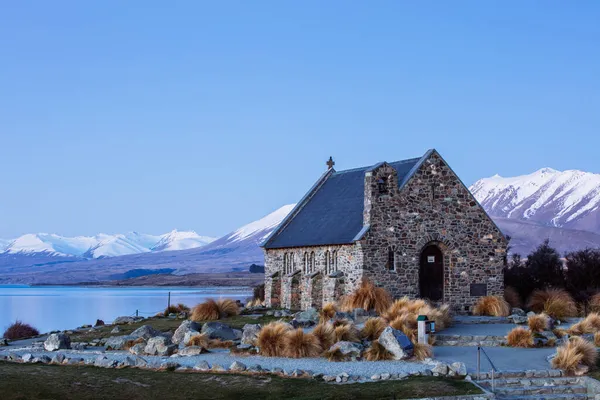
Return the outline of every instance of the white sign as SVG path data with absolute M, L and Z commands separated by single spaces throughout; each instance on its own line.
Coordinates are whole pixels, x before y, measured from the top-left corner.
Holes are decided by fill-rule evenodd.
M 427 261 L 428 259 L 428 263 L 435 263 L 435 256 L 428 256 Z

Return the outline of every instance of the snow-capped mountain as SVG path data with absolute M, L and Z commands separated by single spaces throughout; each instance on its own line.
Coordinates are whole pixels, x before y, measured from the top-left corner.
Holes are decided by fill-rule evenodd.
M 199 235 L 193 231 L 187 232 L 180 232 L 175 230 L 163 235 L 151 235 L 134 232 L 113 235 L 103 234 L 92 236 L 66 237 L 54 234 L 41 233 L 35 234 L 26 234 L 13 240 L 0 242 L 0 253 L 28 255 L 42 254 L 46 256 L 54 256 L 92 258 L 113 257 L 132 254 L 194 248 L 203 246 L 215 240 L 214 238 Z
M 523 220 L 549 226 L 590 231 L 600 234 L 600 175 L 576 170 L 559 171 L 549 168 L 544 168 L 528 175 L 507 178 L 497 175 L 479 180 L 471 186 L 470 190 L 491 216 Z

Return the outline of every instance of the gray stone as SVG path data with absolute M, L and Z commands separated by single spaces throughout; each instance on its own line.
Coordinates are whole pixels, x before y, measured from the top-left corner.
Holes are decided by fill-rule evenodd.
M 149 339 L 144 351 L 147 355 L 169 356 L 174 353 L 177 346 L 172 344 L 171 343 L 170 339 L 163 336 L 157 336 Z
M 75 350 L 80 351 L 86 350 L 87 346 L 87 344 L 82 342 L 72 342 L 71 345 L 71 349 Z
M 112 334 L 120 333 L 121 332 L 121 328 L 119 326 L 115 326 L 111 331 L 111 335 Z
M 531 311 L 529 312 L 527 312 L 526 316 L 528 317 L 535 316 L 536 314 L 535 312 Z
M 236 341 L 241 340 L 241 339 L 243 335 L 243 331 L 239 329 L 233 329 L 233 331 L 235 335 L 235 339 L 232 339 Z
M 196 370 L 203 371 L 207 371 L 211 369 L 211 367 L 207 361 L 202 361 L 200 362 L 194 366 L 195 371 Z
M 173 343 L 179 345 L 185 339 L 186 333 L 190 332 L 194 332 L 198 333 L 201 329 L 201 325 L 193 321 L 187 320 L 182 322 L 182 323 L 177 329 L 173 335 L 172 340 Z
M 177 354 L 181 356 L 193 356 L 201 354 L 205 351 L 204 350 L 203 348 L 199 346 L 190 346 L 179 350 Z
M 373 375 L 371 376 L 371 380 L 380 380 L 381 378 L 382 377 L 378 374 Z
M 136 360 L 130 357 L 126 357 L 120 362 L 119 362 L 118 366 L 122 368 L 125 367 L 135 367 L 136 365 Z
M 25 353 L 21 358 L 23 362 L 28 363 L 32 361 L 34 357 L 31 353 Z
M 208 335 L 210 339 L 220 339 L 225 341 L 228 340 L 235 340 L 237 336 L 233 329 L 227 325 L 219 322 L 209 322 L 204 324 L 200 333 L 204 333 Z
M 136 320 L 132 317 L 126 316 L 122 316 L 116 318 L 113 323 L 114 325 L 129 324 L 133 324 L 135 321 Z
M 129 348 L 129 352 L 132 354 L 136 355 L 140 355 L 144 354 L 146 345 L 145 343 L 139 343 Z
M 518 315 L 514 314 L 507 317 L 510 322 L 517 324 L 526 324 L 528 321 L 528 317 L 526 316 Z
M 381 380 L 389 380 L 391 378 L 391 374 L 389 373 L 382 373 L 381 376 Z
M 65 358 L 64 354 L 60 353 L 56 353 L 58 354 L 54 355 L 51 361 L 52 364 L 62 364 Z
M 467 369 L 464 363 L 460 362 L 455 362 L 451 364 L 450 363 L 450 368 L 459 376 L 466 376 L 467 374 Z
M 133 331 L 130 335 L 131 336 L 135 338 L 142 338 L 146 340 L 156 336 L 162 336 L 162 333 L 160 332 L 148 325 L 144 325 Z
M 434 375 L 437 374 L 442 376 L 448 374 L 448 367 L 446 364 L 439 362 L 441 363 L 436 364 L 432 370 L 431 370 Z
M 319 311 L 315 308 L 311 307 L 304 311 L 297 313 L 294 320 L 299 326 L 304 327 L 309 327 L 315 325 L 319 320 Z
M 247 369 L 248 372 L 253 372 L 257 373 L 265 371 L 264 370 L 260 365 L 256 364 L 249 367 Z
M 47 351 L 55 351 L 61 349 L 70 349 L 70 338 L 66 334 L 60 333 L 56 333 L 49 336 L 44 343 L 44 349 Z
M 275 374 L 281 375 L 285 374 L 284 373 L 283 369 L 276 367 L 271 370 L 271 372 Z
M 331 382 L 336 381 L 336 378 L 338 377 L 331 375 L 323 375 L 322 379 L 326 382 Z
M 218 364 L 213 364 L 211 370 L 215 372 L 224 372 L 228 370 L 224 367 Z
M 110 359 L 105 356 L 98 356 L 93 364 L 97 367 L 106 368 L 115 368 L 118 364 L 117 360 Z
M 124 350 L 126 346 L 129 341 L 134 341 L 137 339 L 134 337 L 129 335 L 125 335 L 123 336 L 114 336 L 110 337 L 106 340 L 105 345 L 106 350 Z
M 329 351 L 333 351 L 338 350 L 345 356 L 349 359 L 354 361 L 360 357 L 363 348 L 361 344 L 347 341 L 341 341 L 336 343 L 330 347 Z
M 49 357 L 45 355 L 40 355 L 42 356 L 37 357 L 32 360 L 33 363 L 36 363 L 49 364 L 51 361 L 50 357 Z
M 511 311 L 511 315 L 526 316 L 526 315 L 525 311 L 520 308 L 512 308 Z
M 160 364 L 159 369 L 166 370 L 175 370 L 180 367 L 180 364 L 176 362 L 172 361 L 164 361 Z
M 256 340 L 257 336 L 261 329 L 261 325 L 257 324 L 246 324 L 243 328 L 242 338 L 241 339 L 241 343 L 250 345 L 254 345 Z
M 143 358 L 138 356 L 136 357 L 135 358 L 135 366 L 138 368 L 146 368 L 148 364 L 147 365 L 147 361 Z
M 229 370 L 232 371 L 238 372 L 242 371 L 245 371 L 247 367 L 246 366 L 246 365 L 238 361 L 235 361 L 230 365 Z
M 74 357 L 66 360 L 66 363 L 69 365 L 79 365 L 83 363 L 84 363 L 84 359 L 80 357 Z
M 192 330 L 190 330 L 186 332 L 182 341 L 180 341 L 179 346 L 181 347 L 188 346 L 192 338 L 198 335 L 200 335 L 200 332 Z
M 407 336 L 402 332 L 387 326 L 379 337 L 379 343 L 387 350 L 393 354 L 395 360 L 400 360 L 412 357 L 414 348 L 413 344 Z

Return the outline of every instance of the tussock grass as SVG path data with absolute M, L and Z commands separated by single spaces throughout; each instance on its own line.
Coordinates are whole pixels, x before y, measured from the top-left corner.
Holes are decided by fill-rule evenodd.
M 335 335 L 335 328 L 331 323 L 327 322 L 325 323 L 321 323 L 316 326 L 312 332 L 313 334 L 318 340 L 323 350 L 328 349 L 335 343 L 336 336 Z
M 180 314 L 178 313 L 186 312 L 186 313 L 190 312 L 190 308 L 184 304 L 180 303 L 176 305 L 171 305 L 164 310 L 163 314 L 165 317 L 172 313 L 175 314 Z
M 377 361 L 392 360 L 394 359 L 394 355 L 386 349 L 380 344 L 378 340 L 374 340 L 369 347 L 363 354 L 366 360 L 371 361 Z
M 417 343 L 419 342 L 415 343 L 414 344 L 414 348 L 413 357 L 416 359 L 421 361 L 433 357 L 433 349 L 431 345 L 423 343 Z
M 416 318 L 415 321 L 414 328 L 412 324 L 412 319 L 408 319 L 402 316 L 399 316 L 390 322 L 389 326 L 404 333 L 413 343 L 417 340 L 417 335 Z
M 480 298 L 476 304 L 473 310 L 473 314 L 476 315 L 502 317 L 508 316 L 510 312 L 510 306 L 508 302 L 502 297 L 498 296 L 486 296 Z
M 542 313 L 543 314 L 538 314 L 528 317 L 528 323 L 529 329 L 533 332 L 541 332 L 549 329 L 550 322 L 550 318 L 546 314 Z
M 257 336 L 256 343 L 259 348 L 259 353 L 260 355 L 272 357 L 281 355 L 284 348 L 284 334 L 291 329 L 288 324 L 280 322 L 273 322 L 264 326 L 259 332 Z
M 208 344 L 208 348 L 210 349 L 217 348 L 229 348 L 233 346 L 234 346 L 234 342 L 230 340 L 224 341 L 220 339 L 211 339 Z
M 582 364 L 588 367 L 595 366 L 597 358 L 597 350 L 594 344 L 579 337 L 572 337 L 568 342 L 558 347 L 556 355 L 552 361 L 553 368 L 561 369 L 568 373 L 575 373 Z
M 508 346 L 513 347 L 517 347 L 528 348 L 533 347 L 534 343 L 533 339 L 533 335 L 531 331 L 523 327 L 516 327 L 508 333 L 507 338 L 507 342 Z
M 234 300 L 228 299 L 221 299 L 216 301 L 212 299 L 208 299 L 203 303 L 196 305 L 193 309 L 190 319 L 197 322 L 202 321 L 209 321 L 238 315 L 240 311 L 238 304 Z
M 504 289 L 504 300 L 513 308 L 522 308 L 522 301 L 520 296 L 516 290 L 516 289 L 510 286 L 506 286 Z
M 594 312 L 589 314 L 582 320 L 573 325 L 568 329 L 568 333 L 572 335 L 580 335 L 584 334 L 600 332 L 600 314 Z
M 282 354 L 283 356 L 291 358 L 317 357 L 322 353 L 323 349 L 318 338 L 313 333 L 305 333 L 303 329 L 300 328 L 293 330 L 286 331 L 283 337 L 283 344 L 284 346 Z
M 443 305 L 437 308 L 433 306 L 426 301 L 421 299 L 411 300 L 407 297 L 403 297 L 393 302 L 381 316 L 390 322 L 399 318 L 411 329 L 417 329 L 417 319 L 418 315 L 427 315 L 429 319 L 434 321 L 436 325 L 436 331 L 441 331 L 451 325 L 452 318 L 450 313 L 450 309 L 448 305 Z
M 6 329 L 3 335 L 3 338 L 11 340 L 22 339 L 40 335 L 38 330 L 30 325 L 23 322 L 17 320 Z
M 575 302 L 569 293 L 562 289 L 548 289 L 544 290 L 535 290 L 528 301 L 528 308 L 537 313 L 543 312 L 555 319 L 563 319 L 569 317 L 577 316 L 577 307 Z
M 187 344 L 187 346 L 198 346 L 207 349 L 209 348 L 209 344 L 210 340 L 207 334 L 199 334 L 192 336 Z
M 332 350 L 328 350 L 323 353 L 323 356 L 329 360 L 327 361 L 334 362 L 349 361 L 350 357 L 343 354 L 339 348 L 337 348 Z
M 363 328 L 361 331 L 361 337 L 368 340 L 372 341 L 378 339 L 383 331 L 387 326 L 387 321 L 380 317 L 371 318 L 367 319 Z
M 347 341 L 351 342 L 360 343 L 361 341 L 360 337 L 360 333 L 354 325 L 349 324 L 347 325 L 342 325 L 334 328 L 335 342 L 343 341 Z
M 392 298 L 388 291 L 383 288 L 374 286 L 374 283 L 364 278 L 360 286 L 351 294 L 345 297 L 342 302 L 341 309 L 344 311 L 350 311 L 357 308 L 361 308 L 365 310 L 374 310 L 379 314 L 385 312 L 392 302 Z
M 146 341 L 145 342 L 144 338 L 136 338 L 138 339 L 130 340 L 126 341 L 126 342 L 123 347 L 125 351 L 126 350 L 130 350 L 129 349 L 137 344 L 144 343 L 145 345 Z
M 246 307 L 255 307 L 262 306 L 264 302 L 264 301 L 258 298 L 252 298 L 246 305 Z
M 337 306 L 334 302 L 327 302 L 320 311 L 320 322 L 323 323 L 328 321 L 334 318 L 335 317 L 335 313 L 338 311 Z

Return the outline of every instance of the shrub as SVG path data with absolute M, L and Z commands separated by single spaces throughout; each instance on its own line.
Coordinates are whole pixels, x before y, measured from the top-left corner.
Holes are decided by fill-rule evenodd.
M 220 339 L 211 339 L 208 344 L 208 348 L 210 349 L 215 348 L 228 348 L 233 346 L 234 342 L 229 340 L 225 341 L 224 341 Z
M 591 299 L 600 287 L 600 249 L 586 249 L 568 253 L 565 255 L 567 268 L 565 271 L 566 280 L 565 280 L 567 288 L 576 301 L 585 305 L 589 301 L 591 304 Z M 600 312 L 600 309 L 595 310 Z
M 417 343 L 414 343 L 414 348 L 413 357 L 416 359 L 421 361 L 433 357 L 433 353 L 432 346 L 428 344 L 422 343 Z
M 334 344 L 336 340 L 334 327 L 331 323 L 327 322 L 325 323 L 321 323 L 316 326 L 312 333 L 318 340 L 323 350 L 328 349 Z
M 393 360 L 395 356 L 390 352 L 375 339 L 371 344 L 369 348 L 364 352 L 364 357 L 369 361 L 376 361 Z
M 522 347 L 524 348 L 533 347 L 534 343 L 533 340 L 533 336 L 532 332 L 525 328 L 521 327 L 516 327 L 508 333 L 507 338 L 507 342 L 508 346 L 515 347 Z
M 572 326 L 566 331 L 572 335 L 578 335 L 595 333 L 600 331 L 600 314 L 596 313 L 591 313 L 585 318 Z
M 473 315 L 482 315 L 499 317 L 508 316 L 510 312 L 510 307 L 508 303 L 502 297 L 498 296 L 486 296 L 480 298 L 476 304 L 473 310 Z
M 549 317 L 545 314 L 539 314 L 533 315 L 528 318 L 528 323 L 529 329 L 533 332 L 540 332 L 549 329 L 549 325 L 550 321 Z
M 237 303 L 230 299 L 223 299 L 216 301 L 212 299 L 209 299 L 193 308 L 190 319 L 197 322 L 199 321 L 216 320 L 227 317 L 238 315 L 240 311 Z
M 324 322 L 328 321 L 334 317 L 337 311 L 337 307 L 335 303 L 331 302 L 325 304 L 320 312 L 320 322 L 324 323 Z
M 164 310 L 163 314 L 165 317 L 172 313 L 174 314 L 178 314 L 182 312 L 186 312 L 186 313 L 190 311 L 190 308 L 184 304 L 180 303 L 176 305 L 171 305 Z
M 334 362 L 338 362 L 345 361 L 349 360 L 350 357 L 343 354 L 339 348 L 336 348 L 332 350 L 328 350 L 323 353 L 323 356 L 329 360 L 327 361 Z
M 40 335 L 39 331 L 30 325 L 17 320 L 16 322 L 15 322 L 7 328 L 3 335 L 4 338 L 11 340 L 22 339 Z
M 561 369 L 568 373 L 575 373 L 581 364 L 592 368 L 595 365 L 597 357 L 597 350 L 594 344 L 579 337 L 572 337 L 568 342 L 557 348 L 556 356 L 553 358 L 552 363 L 553 368 Z
M 568 292 L 562 289 L 548 289 L 544 290 L 535 290 L 528 301 L 528 308 L 537 313 L 543 312 L 555 319 L 563 319 L 567 317 L 571 317 L 577 315 L 577 308 L 575 302 Z
M 382 316 L 389 321 L 393 321 L 399 318 L 403 319 L 403 323 L 411 329 L 417 329 L 417 319 L 418 315 L 427 315 L 429 319 L 434 321 L 436 325 L 436 331 L 441 331 L 451 324 L 452 319 L 450 314 L 450 310 L 449 306 L 444 304 L 437 309 L 427 302 L 421 299 L 411 300 L 406 297 L 394 301 Z
M 323 352 L 319 339 L 311 333 L 305 333 L 303 329 L 299 328 L 298 329 L 286 331 L 283 337 L 284 348 L 282 354 L 283 356 L 293 358 L 317 357 Z
M 257 336 L 256 343 L 259 348 L 259 354 L 265 356 L 278 356 L 282 353 L 284 344 L 283 337 L 286 332 L 291 329 L 290 325 L 282 322 L 273 322 L 264 326 L 259 332 Z
M 506 286 L 504 290 L 504 300 L 509 304 L 511 308 L 521 308 L 522 306 L 522 301 L 519 294 L 516 290 L 516 289 L 510 286 Z
M 370 318 L 366 321 L 361 333 L 362 338 L 372 341 L 378 339 L 383 331 L 387 326 L 386 320 L 380 317 Z
M 549 241 L 547 238 L 535 251 L 528 255 L 526 263 L 526 268 L 530 271 L 533 282 L 536 289 L 540 289 L 548 287 L 564 287 L 564 283 L 563 264 L 557 251 L 549 245 Z
M 417 333 L 417 329 L 415 326 L 414 328 L 408 325 L 409 320 L 403 317 L 404 316 L 400 316 L 390 322 L 389 326 L 395 329 L 403 332 L 412 342 L 416 342 Z
M 377 287 L 370 281 L 364 278 L 360 286 L 351 294 L 345 298 L 342 304 L 342 310 L 346 311 L 350 311 L 357 308 L 361 308 L 365 310 L 374 310 L 380 314 L 386 311 L 386 309 L 391 305 L 391 295 L 383 288 Z
M 189 342 L 188 342 L 187 346 L 198 346 L 208 350 L 209 347 L 209 342 L 210 342 L 209 338 L 207 334 L 198 334 L 191 337 Z
M 360 343 L 360 333 L 353 325 L 349 324 L 347 325 L 340 325 L 334 329 L 335 341 L 337 342 L 342 341 L 346 341 Z

